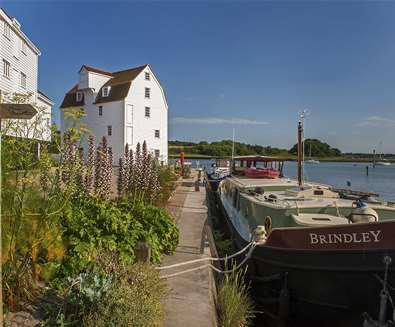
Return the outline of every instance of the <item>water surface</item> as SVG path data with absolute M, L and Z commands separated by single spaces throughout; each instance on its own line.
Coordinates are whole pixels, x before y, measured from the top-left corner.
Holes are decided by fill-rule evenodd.
M 322 162 L 319 164 L 305 164 L 305 180 L 318 182 L 328 184 L 338 188 L 351 188 L 352 190 L 378 193 L 382 199 L 395 201 L 395 164 L 388 166 L 376 166 L 374 169 L 371 164 L 363 163 L 337 162 Z M 297 178 L 296 167 L 296 162 L 285 162 L 284 167 L 284 175 L 291 178 Z M 211 169 L 212 160 L 203 160 L 187 159 L 192 163 L 193 167 L 197 167 L 197 165 Z M 366 166 L 369 166 L 369 176 L 366 175 Z M 350 182 L 351 186 L 347 186 L 347 182 Z

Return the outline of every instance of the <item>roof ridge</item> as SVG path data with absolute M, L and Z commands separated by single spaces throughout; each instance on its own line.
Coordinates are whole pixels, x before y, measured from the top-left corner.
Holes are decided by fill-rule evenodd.
M 84 68 L 89 71 L 105 75 L 113 76 L 113 73 L 106 71 L 102 70 L 102 69 L 87 65 L 83 64 L 80 69 L 79 72 Z
M 142 69 L 148 66 L 149 66 L 149 64 L 146 64 L 139 66 L 131 68 L 130 68 L 123 70 L 118 71 L 111 73 L 114 74 L 124 72 L 132 70 Z

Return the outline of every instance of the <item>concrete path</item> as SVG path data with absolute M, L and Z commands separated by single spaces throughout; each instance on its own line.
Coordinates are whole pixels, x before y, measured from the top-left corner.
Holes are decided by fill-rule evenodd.
M 164 304 L 165 312 L 164 327 L 206 327 L 216 326 L 215 309 L 212 291 L 211 293 L 212 281 L 212 276 L 208 268 L 167 279 L 167 283 L 169 291 Z M 174 215 L 180 230 L 180 241 L 175 253 L 171 256 L 165 257 L 162 263 L 163 266 L 204 257 L 202 250 L 207 253 L 208 249 L 202 239 L 204 226 L 207 218 L 207 208 L 205 204 L 205 189 L 202 185 L 199 192 L 194 190 L 194 180 L 192 179 L 185 179 L 177 189 L 175 194 L 170 202 L 168 206 L 170 212 Z M 161 271 L 162 275 L 172 274 L 182 270 L 192 268 L 200 265 L 203 263 Z

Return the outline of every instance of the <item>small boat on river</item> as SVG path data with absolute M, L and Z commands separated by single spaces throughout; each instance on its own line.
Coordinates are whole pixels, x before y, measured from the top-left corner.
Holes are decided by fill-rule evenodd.
M 391 306 L 395 283 L 395 240 L 395 205 L 373 198 L 372 194 L 361 192 L 341 192 L 328 185 L 303 181 L 303 166 L 299 155 L 297 180 L 284 177 L 282 161 L 274 158 L 253 156 L 235 157 L 232 163 L 232 174 L 220 181 L 216 196 L 224 218 L 226 228 L 238 249 L 244 248 L 253 239 L 254 231 L 258 228 L 264 229 L 264 240 L 254 249 L 248 262 L 248 276 L 252 280 L 254 297 L 264 302 L 271 298 L 281 298 L 281 294 L 289 294 L 289 316 L 294 321 L 313 321 L 317 327 L 323 321 L 330 322 L 334 326 L 362 326 L 363 322 L 362 314 L 377 318 L 380 312 L 380 319 L 386 321 L 392 318 Z M 255 177 L 250 171 L 269 168 L 277 171 L 276 178 Z M 301 149 L 303 124 L 299 121 L 299 149 Z M 386 299 L 380 305 L 380 297 L 383 293 L 384 288 Z M 346 325 L 338 321 L 347 321 Z

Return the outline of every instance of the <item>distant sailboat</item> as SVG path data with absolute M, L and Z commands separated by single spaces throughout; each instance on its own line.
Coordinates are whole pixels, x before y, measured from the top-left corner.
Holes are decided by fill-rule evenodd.
M 311 156 L 311 152 L 312 154 L 311 149 L 311 142 L 310 144 L 310 151 L 309 155 L 310 159 L 305 161 L 305 163 L 310 164 L 318 164 L 321 162 L 318 160 L 312 159 Z
M 382 152 L 381 152 L 380 152 L 378 161 L 374 163 L 376 164 L 374 165 L 381 166 L 390 166 L 391 164 L 392 163 L 387 160 L 388 159 L 382 158 Z M 379 145 L 380 151 L 381 151 L 382 143 L 381 141 Z

